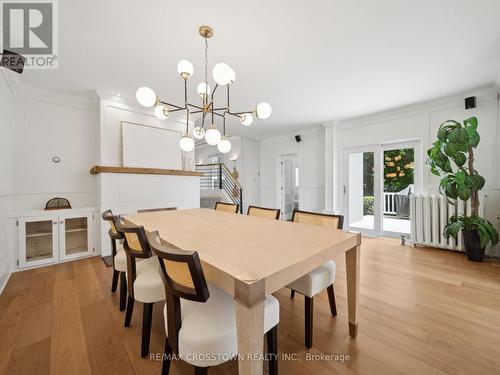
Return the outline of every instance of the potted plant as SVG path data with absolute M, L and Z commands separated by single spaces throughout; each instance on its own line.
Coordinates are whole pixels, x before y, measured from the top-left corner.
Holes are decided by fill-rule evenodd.
M 465 201 L 471 199 L 471 212 L 467 215 L 455 215 L 450 218 L 444 230 L 446 238 L 452 237 L 457 240 L 458 233 L 462 230 L 465 251 L 469 260 L 481 262 L 484 256 L 485 248 L 488 243 L 495 245 L 498 241 L 498 233 L 489 221 L 479 216 L 479 192 L 484 186 L 485 180 L 474 167 L 474 152 L 480 141 L 480 137 L 477 131 L 478 121 L 476 117 L 472 117 L 461 122 L 449 120 L 440 125 L 437 135 L 437 139 L 427 152 L 428 156 L 427 164 L 430 168 L 432 173 L 441 177 L 440 190 L 447 198 L 449 202 L 455 204 L 458 199 Z

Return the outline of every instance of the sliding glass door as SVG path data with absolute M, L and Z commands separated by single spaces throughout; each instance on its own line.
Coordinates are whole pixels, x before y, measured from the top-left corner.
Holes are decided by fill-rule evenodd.
M 409 194 L 421 191 L 421 164 L 422 156 L 420 142 L 406 142 L 370 146 L 344 150 L 344 199 L 345 229 L 361 232 L 368 235 L 378 236 L 382 235 L 397 237 L 410 234 Z
M 380 178 L 376 171 L 375 166 L 379 164 L 380 152 L 380 148 L 376 146 L 371 147 L 361 148 L 347 150 L 344 154 L 344 194 L 345 220 L 344 228 L 350 230 L 358 231 L 368 235 L 377 235 L 380 231 L 380 216 L 376 213 L 380 211 Z

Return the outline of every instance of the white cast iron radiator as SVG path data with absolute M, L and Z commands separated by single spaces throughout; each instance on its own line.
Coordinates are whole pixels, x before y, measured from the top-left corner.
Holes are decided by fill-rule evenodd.
M 445 196 L 439 195 L 425 195 L 410 195 L 410 214 L 411 240 L 414 245 L 421 245 L 463 251 L 461 234 L 459 234 L 456 241 L 452 238 L 446 239 L 443 233 L 448 218 L 456 214 L 469 214 L 471 210 L 470 200 L 465 202 L 458 200 L 456 205 L 449 204 Z M 478 215 L 483 216 L 485 202 L 487 197 L 480 194 L 480 211 Z

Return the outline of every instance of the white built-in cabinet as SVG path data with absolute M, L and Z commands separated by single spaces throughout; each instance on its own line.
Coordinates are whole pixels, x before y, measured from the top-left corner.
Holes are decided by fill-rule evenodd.
M 90 256 L 95 253 L 94 240 L 94 234 L 96 213 L 91 210 L 66 209 L 64 210 L 42 211 L 38 214 L 17 217 L 18 233 L 18 264 L 20 268 L 32 267 Z

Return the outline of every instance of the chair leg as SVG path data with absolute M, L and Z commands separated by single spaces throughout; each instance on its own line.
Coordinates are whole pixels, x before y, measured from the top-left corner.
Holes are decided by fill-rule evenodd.
M 304 302 L 305 310 L 305 345 L 308 350 L 312 347 L 313 331 L 313 297 L 309 297 L 305 296 L 305 304 Z
M 268 351 L 269 359 L 268 363 L 269 369 L 269 375 L 278 375 L 278 341 L 277 332 L 278 324 L 266 333 Z
M 337 316 L 337 311 L 336 306 L 334 289 L 333 284 L 329 286 L 328 287 L 327 289 L 330 308 L 332 316 Z
M 124 327 L 129 327 L 130 325 L 135 301 L 134 298 L 129 295 L 128 298 L 127 302 L 125 318 Z
M 127 288 L 126 273 L 124 272 L 120 272 L 120 303 L 119 307 L 120 311 L 124 311 L 126 307 L 127 292 Z
M 295 290 L 292 289 L 291 292 L 290 297 L 292 300 L 295 296 Z
M 195 366 L 195 370 L 194 374 L 197 375 L 207 375 L 208 373 L 208 367 L 199 367 Z
M 165 341 L 165 346 L 163 358 L 162 373 L 160 374 L 164 375 L 168 375 L 170 366 L 171 360 L 172 349 L 171 348 L 167 337 Z
M 112 282 L 111 291 L 112 293 L 116 292 L 117 287 L 118 279 L 120 272 L 116 270 L 113 270 Z
M 142 331 L 141 354 L 141 358 L 145 358 L 149 352 L 150 341 L 151 329 L 152 318 L 153 308 L 153 303 L 143 303 L 143 326 Z

